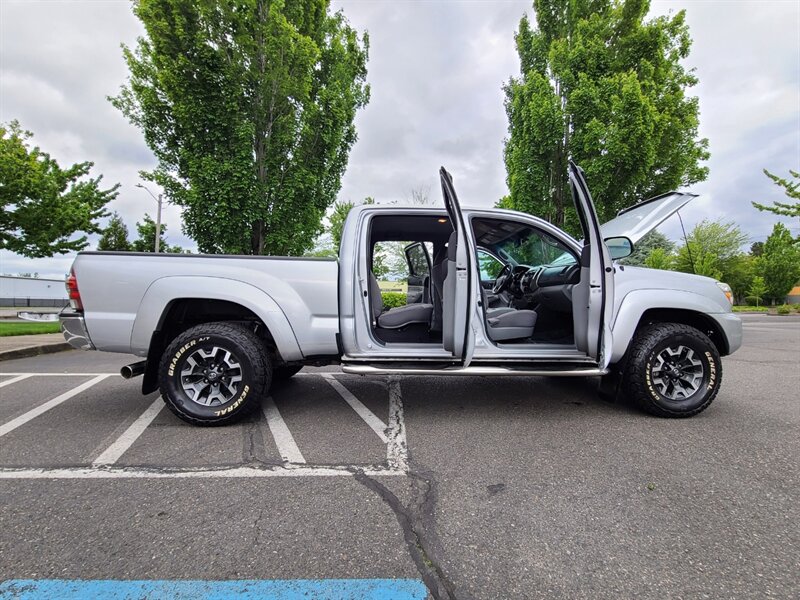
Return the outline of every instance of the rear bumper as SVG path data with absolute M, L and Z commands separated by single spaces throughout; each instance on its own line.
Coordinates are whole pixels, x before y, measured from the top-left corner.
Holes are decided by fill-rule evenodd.
M 95 350 L 95 346 L 92 343 L 87 332 L 83 315 L 73 311 L 68 312 L 62 312 L 59 317 L 60 318 L 61 330 L 66 341 L 75 348 L 83 350 Z
M 725 337 L 727 344 L 727 354 L 731 354 L 740 348 L 743 340 L 743 331 L 741 319 L 733 313 L 717 313 L 708 315 L 715 320 L 720 327 Z

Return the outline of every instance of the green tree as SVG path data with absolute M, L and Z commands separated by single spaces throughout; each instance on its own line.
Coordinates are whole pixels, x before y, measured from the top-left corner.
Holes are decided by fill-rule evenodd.
M 141 222 L 137 222 L 136 226 L 138 237 L 131 245 L 132 250 L 138 252 L 154 252 L 156 233 L 156 222 L 146 212 Z M 167 228 L 166 224 L 162 223 L 161 225 L 159 247 L 160 245 L 160 252 L 173 253 L 182 253 L 183 249 L 179 246 L 171 246 L 166 242 L 165 235 Z
M 782 303 L 785 297 L 800 278 L 800 244 L 794 239 L 786 226 L 781 223 L 776 223 L 772 232 L 765 242 L 763 254 L 758 260 L 757 270 L 764 280 L 766 287 L 766 297 L 774 301 Z
M 329 217 L 329 222 L 328 233 L 330 233 L 333 246 L 337 254 L 339 249 L 344 223 L 349 213 L 356 204 L 350 201 L 338 201 L 332 206 L 332 211 Z M 366 197 L 361 204 L 366 205 L 376 204 L 374 198 L 370 197 Z
M 504 88 L 509 130 L 504 152 L 510 198 L 503 206 L 535 214 L 575 233 L 578 229 L 567 181 L 568 158 L 574 159 L 586 172 L 601 221 L 612 219 L 618 210 L 649 196 L 704 180 L 709 170 L 700 163 L 709 158 L 707 139 L 698 139 L 698 100 L 685 92 L 699 81 L 682 63 L 689 55 L 691 40 L 683 11 L 645 21 L 649 0 L 534 0 L 536 25 L 523 16 L 515 40 L 521 64 L 521 78 L 512 78 Z
M 755 276 L 756 260 L 749 254 L 742 253 L 733 257 L 726 267 L 724 277 L 724 281 L 730 285 L 735 299 L 739 300 L 745 298 Z
M 4 249 L 29 257 L 47 257 L 57 254 L 84 249 L 88 244 L 87 235 L 74 236 L 78 233 L 100 233 L 100 227 L 95 220 L 107 215 L 103 206 L 116 197 L 119 184 L 107 189 L 100 189 L 101 176 L 94 178 L 86 177 L 94 163 L 84 162 L 62 169 L 55 160 L 36 146 L 30 147 L 31 132 L 22 130 L 17 120 L 8 124 L 0 124 L 0 205 L 0 249 Z
M 620 263 L 632 266 L 645 266 L 648 258 L 652 252 L 658 249 L 663 250 L 663 255 L 670 256 L 673 252 L 676 244 L 660 232 L 653 230 L 647 234 L 635 244 L 634 251 L 630 256 L 620 260 Z M 658 269 L 663 267 L 654 267 Z
M 387 264 L 387 259 L 382 253 L 374 253 L 373 258 L 372 271 L 376 278 L 380 280 L 385 279 L 390 274 L 392 270 L 389 264 Z
M 330 13 L 328 0 L 138 0 L 132 9 L 147 30 L 135 49 L 123 48 L 131 79 L 111 102 L 142 130 L 159 163 L 156 169 L 141 176 L 162 186 L 171 202 L 183 207 L 184 231 L 197 242 L 201 252 L 302 255 L 322 229 L 321 218 L 336 196 L 356 133 L 353 121 L 357 110 L 368 102 L 369 89 L 365 81 L 369 39 L 352 29 L 341 12 Z
M 687 237 L 686 243 L 678 251 L 675 266 L 676 270 L 725 280 L 741 253 L 741 246 L 747 242 L 748 237 L 735 223 L 729 222 L 703 220 L 694 227 Z
M 103 251 L 131 251 L 131 245 L 128 239 L 128 231 L 127 227 L 117 212 L 114 212 L 108 224 L 102 231 L 102 236 L 99 241 L 97 249 Z
M 755 302 L 757 307 L 759 306 L 761 301 L 767 292 L 767 288 L 763 277 L 755 275 L 747 292 L 747 297 Z
M 753 257 L 758 257 L 762 255 L 763 251 L 764 243 L 759 241 L 752 243 L 750 249 L 750 255 Z
M 779 215 L 800 218 L 800 172 L 789 170 L 789 172 L 794 181 L 787 179 L 781 178 L 764 169 L 763 172 L 777 185 L 783 188 L 786 196 L 794 200 L 794 203 L 773 202 L 772 206 L 752 202 L 753 206 L 760 211 L 767 211 Z
M 666 270 L 672 270 L 674 266 L 675 258 L 673 254 L 665 248 L 661 247 L 656 247 L 648 254 L 644 262 L 644 266 L 648 268 Z

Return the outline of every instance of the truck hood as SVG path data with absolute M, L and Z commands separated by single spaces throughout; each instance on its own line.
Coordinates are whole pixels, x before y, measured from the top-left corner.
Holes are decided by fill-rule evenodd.
M 669 192 L 643 201 L 631 207 L 621 210 L 616 218 L 601 225 L 600 228 L 603 238 L 607 239 L 612 237 L 623 236 L 628 238 L 635 244 L 643 237 L 679 210 L 694 198 L 696 194 Z

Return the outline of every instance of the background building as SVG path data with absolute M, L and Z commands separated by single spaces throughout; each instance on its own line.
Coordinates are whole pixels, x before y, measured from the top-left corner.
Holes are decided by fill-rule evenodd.
M 8 276 L 0 276 L 0 307 L 62 307 L 69 303 L 63 279 L 51 279 Z

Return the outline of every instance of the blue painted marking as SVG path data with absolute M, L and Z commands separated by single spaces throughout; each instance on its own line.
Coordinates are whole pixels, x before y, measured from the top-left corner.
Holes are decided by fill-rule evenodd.
M 102 600 L 138 600 L 142 598 L 149 600 L 226 600 L 233 597 L 237 600 L 423 600 L 429 595 L 422 581 L 410 579 L 339 579 L 317 580 L 245 580 L 223 581 L 181 580 L 126 581 L 110 580 L 20 580 L 0 582 L 0 600 L 40 600 L 44 599 L 73 600 L 95 599 Z

